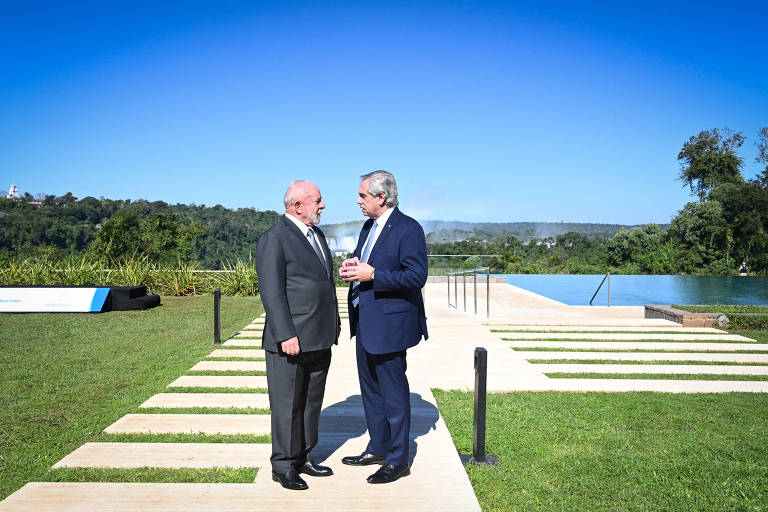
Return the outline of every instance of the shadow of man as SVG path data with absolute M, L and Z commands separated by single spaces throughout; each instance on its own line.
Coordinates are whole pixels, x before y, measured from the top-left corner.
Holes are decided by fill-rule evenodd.
M 342 402 L 338 402 L 322 410 L 319 427 L 319 442 L 312 452 L 312 458 L 317 463 L 322 463 L 338 450 L 346 441 L 362 436 L 367 430 L 361 395 L 357 394 L 350 396 Z M 411 411 L 411 425 L 409 439 L 409 448 L 410 454 L 409 465 L 412 465 L 418 449 L 417 438 L 426 434 L 431 430 L 436 429 L 436 423 L 439 417 L 438 409 L 431 403 L 422 399 L 419 393 L 410 393 Z

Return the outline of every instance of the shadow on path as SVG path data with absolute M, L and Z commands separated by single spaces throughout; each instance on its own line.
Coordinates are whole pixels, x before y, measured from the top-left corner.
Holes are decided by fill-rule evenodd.
M 317 463 L 323 463 L 347 441 L 361 436 L 366 433 L 367 428 L 362 403 L 361 395 L 357 394 L 348 397 L 345 401 L 336 403 L 323 409 L 320 420 L 318 444 L 312 452 L 312 459 Z M 439 417 L 438 409 L 431 403 L 422 399 L 419 393 L 410 393 L 411 409 L 410 454 L 409 465 L 412 465 L 418 449 L 417 438 L 436 428 L 436 423 Z M 343 455 L 356 455 L 359 453 L 340 454 Z

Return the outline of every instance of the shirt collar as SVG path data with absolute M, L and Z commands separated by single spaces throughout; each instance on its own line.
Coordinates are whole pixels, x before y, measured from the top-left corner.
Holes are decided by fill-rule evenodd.
M 285 217 L 292 221 L 301 231 L 304 235 L 305 237 L 309 235 L 308 234 L 310 227 L 305 224 L 299 219 L 290 214 L 286 213 Z
M 380 227 L 386 224 L 389 218 L 394 210 L 394 207 L 390 208 L 389 208 L 376 219 L 375 220 L 375 221 L 379 227 Z

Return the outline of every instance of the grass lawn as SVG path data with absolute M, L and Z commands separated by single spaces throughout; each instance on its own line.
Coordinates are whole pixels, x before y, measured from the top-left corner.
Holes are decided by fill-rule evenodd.
M 0 479 L 0 499 L 4 498 L 27 482 L 43 477 L 52 465 L 85 442 L 96 440 L 102 429 L 136 408 L 149 397 L 164 390 L 168 384 L 206 356 L 212 349 L 212 296 L 196 297 L 162 297 L 163 306 L 145 311 L 112 312 L 100 314 L 0 314 Z M 222 297 L 221 315 L 222 339 L 227 339 L 263 312 L 256 297 Z
M 483 511 L 607 511 L 612 510 L 653 511 L 720 511 L 729 510 L 762 511 L 768 510 L 768 396 L 748 393 L 712 394 L 623 393 L 523 393 L 488 395 L 487 452 L 500 456 L 499 466 L 469 466 L 467 471 Z M 460 453 L 472 453 L 472 393 L 435 391 L 438 405 Z

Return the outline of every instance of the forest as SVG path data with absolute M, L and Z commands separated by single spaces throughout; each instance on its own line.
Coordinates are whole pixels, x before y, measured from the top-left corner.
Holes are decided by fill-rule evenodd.
M 759 131 L 755 142 L 761 171 L 751 180 L 744 177 L 745 162 L 740 152 L 746 138 L 743 133 L 725 129 L 704 130 L 685 141 L 677 157 L 680 167 L 678 177 L 693 197 L 666 226 L 650 224 L 624 229 L 614 225 L 570 224 L 577 230 L 548 236 L 533 232 L 534 223 L 487 224 L 471 230 L 468 223 L 425 222 L 436 230 L 427 234 L 432 269 L 467 268 L 490 265 L 494 273 L 600 273 L 734 275 L 744 262 L 751 274 L 768 275 L 768 126 Z M 43 195 L 38 202 L 28 193 L 18 200 L 0 198 L 0 262 L 43 257 L 55 261 L 85 259 L 109 265 L 139 258 L 160 266 L 192 265 L 204 269 L 218 270 L 251 258 L 260 235 L 278 220 L 280 213 L 249 208 L 229 209 L 222 206 L 189 205 L 86 197 L 79 199 L 70 193 L 61 196 Z M 465 240 L 449 241 L 464 230 Z M 451 257 L 436 255 L 470 255 Z

